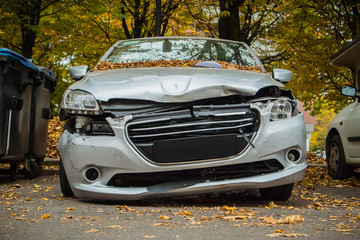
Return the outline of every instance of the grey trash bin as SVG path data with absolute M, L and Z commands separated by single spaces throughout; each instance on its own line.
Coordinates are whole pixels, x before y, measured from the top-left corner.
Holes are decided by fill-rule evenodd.
M 18 172 L 19 163 L 23 162 L 24 168 L 21 173 L 30 178 L 38 176 L 40 173 L 41 162 L 44 157 L 46 152 L 47 134 L 47 123 L 50 116 L 51 118 L 50 101 L 50 95 L 55 89 L 56 85 L 56 81 L 52 74 L 52 72 L 45 68 L 36 66 L 31 62 L 15 52 L 5 48 L 0 48 L 0 162 L 5 163 L 10 163 L 10 176 L 13 180 Z

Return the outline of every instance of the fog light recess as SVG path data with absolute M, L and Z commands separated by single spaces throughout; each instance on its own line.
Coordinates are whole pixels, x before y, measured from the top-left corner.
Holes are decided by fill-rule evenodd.
M 93 168 L 88 168 L 85 172 L 85 176 L 88 181 L 92 181 L 92 182 L 97 180 L 99 178 L 100 174 L 99 170 L 96 168 L 91 167 Z
M 297 149 L 290 149 L 287 153 L 287 159 L 292 162 L 295 162 L 299 160 L 301 156 L 301 152 Z

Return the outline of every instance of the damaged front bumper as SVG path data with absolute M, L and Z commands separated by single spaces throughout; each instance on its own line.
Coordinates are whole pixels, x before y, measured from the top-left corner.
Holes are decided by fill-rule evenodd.
M 204 159 L 205 153 L 203 148 L 198 160 L 193 159 L 185 154 L 181 157 L 187 160 L 183 162 L 175 157 L 182 151 L 176 147 L 178 142 L 169 144 L 171 151 L 179 151 L 171 161 L 165 160 L 172 157 L 169 153 L 167 159 L 155 157 L 162 153 L 154 149 L 155 154 L 143 147 L 139 147 L 150 143 L 137 143 L 134 139 L 134 135 L 128 134 L 133 130 L 130 123 L 135 123 L 131 114 L 123 118 L 106 118 L 115 136 L 87 136 L 65 130 L 58 144 L 66 174 L 75 196 L 82 199 L 101 200 L 132 200 L 157 197 L 201 194 L 214 192 L 233 191 L 242 189 L 263 188 L 283 185 L 302 180 L 306 169 L 305 148 L 305 127 L 302 114 L 278 121 L 270 121 L 270 111 L 251 104 L 251 108 L 259 112 L 258 119 L 260 123 L 255 132 L 246 131 L 242 139 L 247 143 L 236 155 L 229 151 L 222 152 L 216 159 L 212 154 L 210 159 Z M 168 141 L 159 139 L 150 149 L 157 148 L 158 141 Z M 195 139 L 194 143 L 199 145 L 202 139 Z M 223 139 L 227 141 L 232 138 L 226 135 Z M 220 143 L 223 138 L 212 138 Z M 243 141 L 238 143 L 239 147 L 243 145 Z M 141 132 L 141 126 L 136 129 Z M 167 145 L 161 149 L 165 151 Z M 216 143 L 209 146 L 213 148 Z M 156 137 L 160 134 L 156 132 Z M 157 129 L 165 127 L 161 126 Z

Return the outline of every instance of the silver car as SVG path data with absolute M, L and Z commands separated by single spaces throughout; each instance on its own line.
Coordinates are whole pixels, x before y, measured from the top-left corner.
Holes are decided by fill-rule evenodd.
M 246 44 L 239 42 L 207 38 L 160 37 L 119 41 L 106 52 L 93 71 L 88 71 L 88 66 L 75 66 L 70 71 L 72 78 L 78 81 L 69 87 L 64 94 L 61 106 L 61 119 L 67 121 L 58 145 L 61 154 L 60 185 L 64 196 L 73 196 L 88 200 L 132 200 L 159 197 L 194 195 L 218 192 L 238 191 L 242 189 L 260 189 L 261 196 L 266 199 L 287 200 L 291 195 L 294 182 L 302 180 L 306 169 L 305 148 L 305 126 L 302 113 L 297 109 L 297 101 L 289 90 L 283 89 L 283 84 L 291 80 L 292 72 L 282 69 L 275 69 L 270 73 L 266 72 L 261 62 Z

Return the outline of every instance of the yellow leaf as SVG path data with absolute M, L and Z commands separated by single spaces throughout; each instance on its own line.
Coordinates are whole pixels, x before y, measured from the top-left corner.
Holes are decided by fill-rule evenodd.
M 41 216 L 42 219 L 46 219 L 51 217 L 51 215 L 49 214 L 45 214 Z
M 88 231 L 87 232 L 91 233 L 95 233 L 99 231 L 95 229 L 91 229 Z
M 46 201 L 50 199 L 44 198 L 40 199 Z
M 342 232 L 350 232 L 354 229 L 335 229 L 335 231 Z
M 279 229 L 281 230 L 276 230 L 273 232 L 278 233 L 285 233 L 285 230 L 283 229 Z
M 184 213 L 186 215 L 190 215 L 191 216 L 193 214 L 185 210 Z
M 40 188 L 42 187 L 36 184 L 34 184 L 34 187 L 36 188 Z
M 172 218 L 167 216 L 161 215 L 158 217 L 163 220 L 167 220 Z
M 124 227 L 122 227 L 119 225 L 113 225 L 111 226 L 106 227 L 109 229 L 124 229 Z
M 68 207 L 68 211 L 69 209 L 70 211 L 76 209 L 73 207 Z
M 235 207 L 229 207 L 226 205 L 222 207 L 222 210 L 226 210 L 232 212 L 237 210 L 237 208 Z
M 277 207 L 277 205 L 272 201 L 266 206 L 264 207 L 268 209 L 269 209 Z
M 16 220 L 27 221 L 25 220 L 27 219 L 23 218 L 18 217 L 17 219 L 16 217 Z

